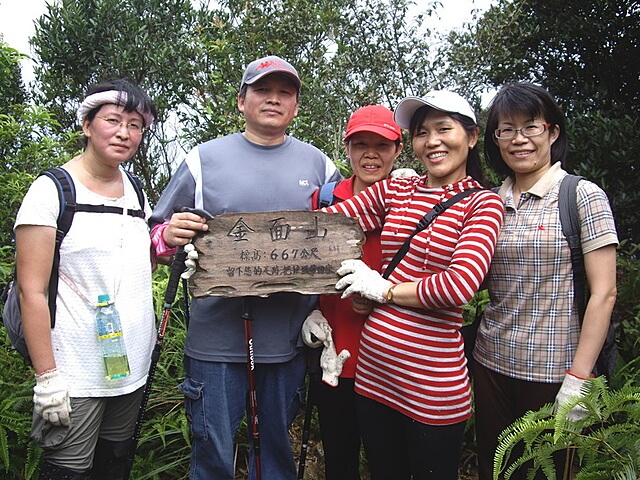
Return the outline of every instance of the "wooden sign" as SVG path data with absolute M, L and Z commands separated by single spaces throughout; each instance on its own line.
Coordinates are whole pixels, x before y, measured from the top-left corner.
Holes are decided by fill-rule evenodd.
M 208 222 L 209 230 L 195 239 L 193 243 L 199 255 L 197 270 L 190 279 L 191 294 L 196 297 L 213 296 L 263 296 L 277 292 L 295 292 L 309 294 L 340 293 L 334 288 L 339 276 L 335 273 L 344 259 L 361 258 L 364 235 L 356 220 L 341 214 L 298 210 L 248 213 L 231 213 L 218 215 Z

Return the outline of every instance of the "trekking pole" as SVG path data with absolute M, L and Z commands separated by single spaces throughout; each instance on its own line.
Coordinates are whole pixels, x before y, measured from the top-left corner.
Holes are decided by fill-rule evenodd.
M 312 396 L 312 387 L 313 379 L 309 377 L 309 383 L 307 393 L 305 412 L 302 435 L 301 442 L 301 447 L 298 468 L 297 480 L 304 480 L 304 472 L 306 464 L 306 458 L 309 444 L 311 420 L 314 405 L 311 398 Z
M 183 295 L 183 305 L 185 321 L 185 328 L 189 329 L 188 328 L 190 323 L 190 307 L 188 293 L 188 280 L 185 278 L 182 279 Z
M 319 359 L 322 348 L 317 348 L 309 350 L 309 370 L 305 412 L 301 442 L 301 447 L 298 468 L 297 480 L 303 480 L 306 463 L 306 458 L 308 450 L 309 444 L 312 415 L 315 402 L 315 381 L 314 377 L 317 373 L 317 369 L 319 366 Z M 312 335 L 312 340 L 316 337 Z
M 170 314 L 172 305 L 175 298 L 180 279 L 180 275 L 184 270 L 184 263 L 186 258 L 186 254 L 183 247 L 179 247 L 173 260 L 165 294 L 162 319 L 159 326 L 155 343 L 151 357 L 151 361 L 142 399 L 140 405 L 133 435 L 131 439 L 127 464 L 123 479 L 128 480 L 133 466 L 137 446 L 141 433 L 145 412 L 150 395 L 152 385 L 161 351 L 163 347 L 164 337 Z
M 151 388 L 157 367 L 163 345 L 165 333 L 168 323 L 173 302 L 174 302 L 182 274 L 185 268 L 186 253 L 183 247 L 179 247 L 174 256 L 165 293 L 163 309 L 163 315 L 157 333 L 156 339 L 151 357 L 151 361 L 143 395 L 139 408 L 133 435 L 131 436 L 128 458 L 124 473 L 123 480 L 128 480 L 134 463 L 137 446 L 140 437 L 146 409 L 151 392 Z M 208 220 L 213 216 L 204 210 L 184 207 L 178 207 L 175 211 L 184 212 L 190 212 L 202 216 Z M 187 295 L 187 291 L 185 287 L 184 293 Z
M 252 330 L 252 313 L 251 309 L 250 298 L 242 298 L 242 317 L 244 321 L 245 334 L 247 350 L 247 367 L 248 373 L 250 422 L 252 442 L 255 464 L 256 476 L 256 480 L 261 480 L 260 442 L 259 435 L 259 425 L 258 416 L 257 397 L 255 383 L 255 363 Z

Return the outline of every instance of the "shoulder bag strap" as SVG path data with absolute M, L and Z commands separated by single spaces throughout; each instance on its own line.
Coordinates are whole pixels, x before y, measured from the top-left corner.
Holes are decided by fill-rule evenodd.
M 334 201 L 334 191 L 339 181 L 334 181 L 323 184 L 320 188 L 318 199 L 318 208 L 322 208 L 327 207 L 333 205 Z
M 415 235 L 425 229 L 434 219 L 437 216 L 454 204 L 466 197 L 482 189 L 475 188 L 460 192 L 444 202 L 436 204 L 418 223 L 413 233 L 408 237 L 400 248 L 396 253 L 382 275 L 383 278 L 388 278 L 393 270 L 408 251 L 411 241 Z
M 141 183 L 139 177 L 133 174 L 126 170 L 124 170 L 126 175 L 132 184 L 136 193 L 141 209 L 144 213 L 145 202 L 144 201 L 144 195 Z

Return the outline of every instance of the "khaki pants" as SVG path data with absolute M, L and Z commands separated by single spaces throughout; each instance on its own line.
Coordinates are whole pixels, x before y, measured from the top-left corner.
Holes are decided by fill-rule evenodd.
M 81 472 L 89 470 L 92 466 L 95 447 L 99 438 L 106 440 L 118 442 L 127 440 L 132 436 L 134 429 L 144 388 L 141 388 L 129 394 L 113 397 L 83 398 L 71 398 L 71 423 L 68 427 L 52 425 L 34 412 L 33 416 L 31 436 L 38 445 L 44 449 L 43 460 L 55 465 Z

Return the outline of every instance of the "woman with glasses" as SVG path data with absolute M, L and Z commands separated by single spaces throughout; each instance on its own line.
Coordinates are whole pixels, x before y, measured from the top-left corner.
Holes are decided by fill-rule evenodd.
M 479 328 L 475 349 L 473 367 L 479 471 L 480 480 L 492 480 L 493 460 L 499 433 L 529 410 L 536 410 L 547 403 L 564 404 L 570 397 L 578 395 L 586 379 L 590 377 L 607 332 L 616 295 L 616 253 L 617 237 L 612 213 L 605 193 L 593 183 L 581 180 L 576 191 L 581 229 L 581 241 L 590 295 L 581 329 L 573 292 L 573 273 L 569 247 L 560 224 L 558 199 L 560 182 L 567 173 L 561 168 L 567 154 L 568 144 L 564 115 L 550 94 L 541 87 L 526 83 L 513 83 L 502 87 L 490 105 L 485 136 L 485 151 L 489 164 L 497 173 L 507 177 L 498 191 L 505 204 L 505 217 L 487 281 L 491 299 Z M 580 419 L 586 414 L 579 404 L 569 412 L 568 419 Z M 556 468 L 559 479 L 562 474 L 563 461 L 557 457 Z M 526 469 L 521 467 L 513 478 L 526 478 Z
M 155 320 L 152 300 L 150 238 L 146 220 L 152 211 L 136 180 L 124 171 L 120 165 L 133 157 L 142 141 L 144 131 L 155 119 L 156 109 L 147 94 L 127 81 L 117 80 L 93 86 L 77 111 L 86 143 L 84 151 L 63 165 L 61 173 L 75 188 L 76 207 L 71 226 L 59 248 L 58 285 L 55 306 L 50 309 L 47 296 L 52 270 L 61 202 L 53 179 L 43 174 L 34 181 L 24 199 L 15 222 L 16 260 L 24 335 L 35 373 L 34 406 L 32 437 L 44 450 L 39 479 L 44 480 L 73 479 L 117 479 L 122 477 L 149 366 L 155 335 Z M 119 313 L 127 358 L 117 374 L 109 370 L 99 342 L 95 319 L 98 296 L 107 295 Z M 115 328 L 109 335 L 120 337 Z

